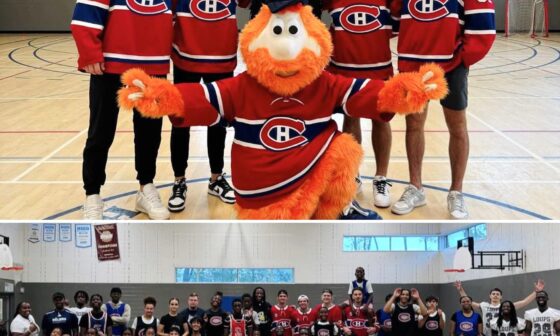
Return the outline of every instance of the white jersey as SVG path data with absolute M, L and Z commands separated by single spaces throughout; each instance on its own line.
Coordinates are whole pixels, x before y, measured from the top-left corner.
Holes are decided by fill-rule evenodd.
M 521 333 L 525 330 L 525 320 L 521 318 L 517 318 L 517 323 L 516 327 L 510 326 L 510 321 L 502 320 L 502 325 L 499 327 L 497 323 L 498 319 L 496 318 L 490 322 L 490 327 L 492 331 L 498 332 L 498 336 L 516 336 Z
M 84 307 L 80 308 L 76 307 L 68 307 L 67 309 L 73 313 L 78 317 L 78 322 L 82 316 L 87 314 L 92 311 L 93 308 L 89 307 Z
M 560 311 L 552 308 L 548 308 L 543 313 L 537 308 L 526 311 L 524 316 L 525 320 L 532 323 L 532 327 L 531 336 L 555 336 L 556 334 L 554 327 L 554 322 L 560 320 Z
M 481 312 L 481 316 L 483 321 L 483 334 L 486 336 L 490 336 L 492 335 L 490 325 L 491 321 L 499 316 L 499 310 L 500 304 L 494 305 L 491 304 L 487 302 L 481 302 L 480 305 Z

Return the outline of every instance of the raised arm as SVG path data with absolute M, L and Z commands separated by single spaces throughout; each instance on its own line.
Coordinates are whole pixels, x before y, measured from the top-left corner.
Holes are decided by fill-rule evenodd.
M 545 284 L 543 280 L 539 279 L 534 283 L 534 290 L 526 297 L 522 300 L 514 302 L 514 305 L 516 309 L 520 309 L 525 307 L 533 301 L 536 297 L 536 293 L 540 291 L 544 290 Z
M 428 314 L 428 313 L 427 309 L 420 296 L 420 295 L 419 291 L 415 288 L 412 288 L 411 291 L 411 296 L 415 302 L 416 302 L 420 309 L 420 315 L 421 315 L 425 318 Z
M 399 297 L 402 291 L 402 289 L 400 288 L 396 288 L 393 293 L 392 297 L 385 303 L 383 310 L 384 311 L 389 314 L 392 314 L 393 310 L 392 306 L 395 301 L 396 298 Z
M 454 285 L 458 291 L 460 295 L 460 297 L 468 296 L 468 295 L 464 289 L 460 280 L 456 280 Z M 472 305 L 473 309 L 481 311 L 480 303 L 473 300 L 472 301 Z

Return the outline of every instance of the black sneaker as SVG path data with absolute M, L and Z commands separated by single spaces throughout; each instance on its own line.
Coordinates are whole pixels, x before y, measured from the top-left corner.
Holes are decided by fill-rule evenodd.
M 353 200 L 348 208 L 345 209 L 339 219 L 346 220 L 382 220 L 382 217 L 376 212 L 372 210 L 363 208 L 356 202 L 358 201 Z
M 168 203 L 168 207 L 169 211 L 174 212 L 178 212 L 182 211 L 185 207 L 185 203 L 187 190 L 187 187 L 185 177 L 179 180 L 174 182 L 172 189 L 172 193 L 169 199 Z
M 223 175 L 218 176 L 217 180 L 213 182 L 209 180 L 208 190 L 208 194 L 219 197 L 223 202 L 231 204 L 235 204 L 235 194 L 233 189 L 230 185 L 225 178 L 225 173 L 221 174 Z

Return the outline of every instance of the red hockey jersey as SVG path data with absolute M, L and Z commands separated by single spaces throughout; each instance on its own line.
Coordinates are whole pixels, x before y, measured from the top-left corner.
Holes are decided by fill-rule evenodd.
M 324 4 L 332 19 L 330 30 L 334 46 L 333 54 L 328 69 L 331 72 L 351 77 L 359 77 L 381 79 L 386 79 L 393 74 L 393 70 L 391 61 L 390 40 L 392 33 L 392 23 L 388 0 L 368 0 L 364 1 L 348 0 L 328 0 Z
M 295 312 L 295 308 L 292 306 L 279 307 L 278 305 L 274 305 L 271 309 L 272 321 L 271 331 L 274 332 L 276 328 L 280 327 L 283 328 L 283 336 L 292 336 L 292 321 L 294 321 Z
M 179 0 L 176 12 L 176 21 L 174 29 L 173 48 L 172 58 L 175 65 L 184 71 L 203 73 L 221 73 L 232 72 L 237 64 L 238 30 L 236 16 L 236 8 L 238 4 L 236 0 Z M 248 1 L 240 2 L 240 6 L 247 7 Z
M 367 314 L 367 306 L 363 305 L 365 306 L 359 307 L 353 307 L 349 306 L 345 307 L 344 312 L 345 319 L 344 326 L 349 328 L 352 332 L 352 336 L 368 336 L 367 329 L 370 327 L 375 327 L 375 325 L 370 325 Z M 375 333 L 378 331 L 376 329 Z
M 332 304 L 328 309 L 328 321 L 331 323 L 335 324 L 339 328 L 343 326 L 342 323 L 342 310 L 338 305 Z M 313 309 L 312 313 L 316 320 L 318 320 L 319 312 L 319 311 L 323 306 L 323 304 L 317 304 Z
M 361 117 L 389 121 L 394 114 L 376 112 L 377 94 L 383 86 L 383 81 L 355 79 L 334 75 L 325 71 L 318 79 L 300 91 L 289 97 L 282 97 L 272 93 L 247 74 L 243 73 L 236 77 L 205 84 L 182 84 L 176 85 L 182 94 L 185 105 L 184 118 L 171 118 L 175 126 L 212 125 L 222 122 L 233 125 L 235 132 L 232 148 L 232 180 L 236 195 L 236 203 L 245 208 L 257 208 L 265 206 L 294 191 L 301 185 L 304 176 L 311 170 L 327 149 L 332 140 L 338 133 L 332 114 L 336 110 L 355 117 Z
M 294 321 L 295 325 L 293 329 L 294 331 L 294 336 L 299 335 L 299 330 L 303 328 L 305 328 L 310 329 L 314 322 L 315 322 L 315 318 L 313 314 L 312 313 L 312 309 L 309 309 L 307 312 L 303 312 L 300 307 L 295 310 L 294 317 Z
M 398 43 L 398 65 L 399 71 L 416 71 L 423 63 L 436 62 L 448 72 L 461 63 L 468 67 L 481 60 L 489 51 L 495 38 L 494 4 L 492 0 L 399 0 L 401 5 L 400 25 Z
M 119 74 L 131 68 L 139 67 L 151 75 L 163 75 L 169 72 L 170 50 L 173 30 L 172 23 L 172 7 L 171 0 L 78 0 L 73 15 L 71 26 L 71 30 L 79 53 L 78 66 L 80 70 L 89 65 L 101 62 L 105 62 L 105 72 Z

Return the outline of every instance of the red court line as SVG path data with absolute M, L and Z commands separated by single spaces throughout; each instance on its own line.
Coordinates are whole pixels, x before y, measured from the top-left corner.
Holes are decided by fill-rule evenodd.
M 0 134 L 73 134 L 81 132 L 76 130 L 23 130 L 17 131 L 0 131 Z M 508 133 L 559 133 L 560 130 L 500 130 L 501 132 Z M 494 131 L 490 130 L 469 130 L 468 133 L 494 133 Z M 425 130 L 425 133 L 448 133 L 448 130 Z M 116 133 L 133 133 L 133 130 L 117 130 Z M 403 133 L 407 131 L 403 129 L 393 129 L 392 132 Z M 170 130 L 161 130 L 165 133 L 170 133 Z M 192 130 L 191 128 L 191 132 L 198 132 L 203 131 Z

